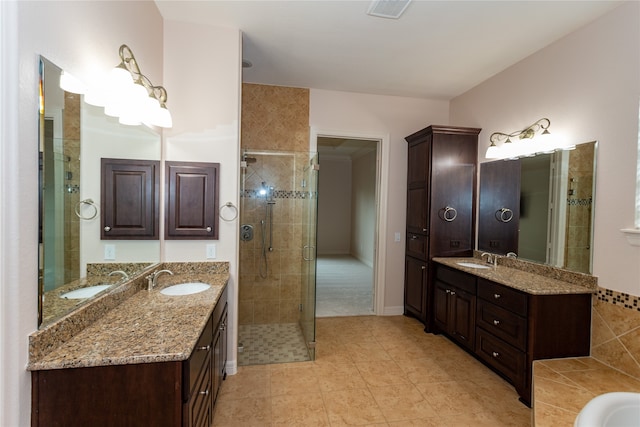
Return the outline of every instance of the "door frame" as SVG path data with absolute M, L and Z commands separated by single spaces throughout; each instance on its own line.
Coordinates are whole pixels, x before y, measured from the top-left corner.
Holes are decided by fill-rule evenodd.
M 386 239 L 383 237 L 387 235 L 387 210 L 385 209 L 388 204 L 389 154 L 390 139 L 389 134 L 374 134 L 363 132 L 323 129 L 310 127 L 310 153 L 317 153 L 317 137 L 325 137 L 370 140 L 377 141 L 376 154 L 376 212 L 375 249 L 373 279 L 374 302 L 373 307 L 374 315 L 385 315 L 385 305 Z

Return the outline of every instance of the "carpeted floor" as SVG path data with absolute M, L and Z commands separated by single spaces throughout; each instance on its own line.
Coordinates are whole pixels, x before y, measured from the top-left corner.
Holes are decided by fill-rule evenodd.
M 373 269 L 350 255 L 319 255 L 317 259 L 316 282 L 316 317 L 326 317 L 368 315 L 373 314 Z

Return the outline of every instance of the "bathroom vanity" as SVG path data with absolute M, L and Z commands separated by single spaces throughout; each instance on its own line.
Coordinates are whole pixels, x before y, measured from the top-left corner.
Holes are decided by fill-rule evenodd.
M 92 425 L 97 426 L 132 425 L 174 426 L 209 426 L 212 422 L 214 406 L 225 371 L 227 348 L 227 274 L 193 274 L 187 262 L 183 272 L 178 271 L 179 267 L 169 266 L 176 274 L 162 276 L 162 283 L 150 291 L 146 290 L 144 277 L 136 285 L 139 290 L 91 322 L 79 332 L 65 337 L 61 327 L 56 333 L 61 340 L 46 351 L 33 349 L 28 369 L 32 372 L 32 426 Z M 212 285 L 207 290 L 189 295 L 167 296 L 161 292 L 172 284 L 201 281 Z
M 534 360 L 589 355 L 590 346 L 591 299 L 595 288 L 552 278 L 552 274 L 542 275 L 501 265 L 494 267 L 477 258 L 434 258 L 435 263 L 433 308 L 434 318 L 434 331 L 443 333 L 514 385 L 523 402 L 531 406 L 532 365 Z

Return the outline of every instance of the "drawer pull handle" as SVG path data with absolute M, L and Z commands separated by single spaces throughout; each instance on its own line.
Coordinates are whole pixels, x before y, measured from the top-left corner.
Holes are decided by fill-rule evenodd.
M 221 326 L 220 324 L 219 330 L 221 331 L 225 331 L 226 327 L 226 324 L 222 324 Z
M 205 396 L 209 394 L 209 390 L 208 389 L 204 391 L 200 391 L 199 394 L 201 395 L 205 395 Z
M 448 289 L 447 289 L 444 291 L 448 294 L 449 294 L 452 292 Z
M 500 321 L 498 320 L 493 320 L 493 324 L 496 325 L 496 326 L 500 324 Z
M 495 295 L 494 293 L 494 298 L 497 299 L 501 298 L 501 295 L 496 293 Z
M 418 236 L 416 235 L 412 235 L 411 239 L 413 240 L 417 240 L 418 238 Z
M 497 352 L 492 352 L 492 356 L 495 358 L 499 357 L 499 353 Z
M 424 266 L 421 266 L 422 271 L 423 270 L 426 270 L 426 266 L 422 265 Z
M 196 349 L 200 351 L 208 351 L 212 348 L 210 347 L 212 346 L 209 345 L 205 346 L 197 347 Z
M 454 291 L 450 291 L 451 296 L 452 295 L 456 295 L 456 292 Z

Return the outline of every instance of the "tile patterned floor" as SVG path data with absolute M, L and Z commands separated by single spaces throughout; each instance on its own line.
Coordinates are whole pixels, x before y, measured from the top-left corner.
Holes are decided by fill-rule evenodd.
M 238 365 L 241 366 L 276 363 L 301 362 L 310 360 L 308 352 L 305 344 L 303 335 L 298 324 L 294 323 L 287 324 L 273 324 L 239 325 L 239 341 L 242 345 L 243 351 L 238 353 Z
M 475 427 L 530 426 L 531 410 L 519 402 L 514 388 L 444 337 L 424 333 L 421 323 L 403 316 L 384 317 L 368 316 L 318 318 L 317 357 L 315 362 L 289 363 L 240 367 L 237 375 L 229 376 L 223 384 L 214 415 L 214 426 L 380 426 L 395 427 L 414 426 Z

